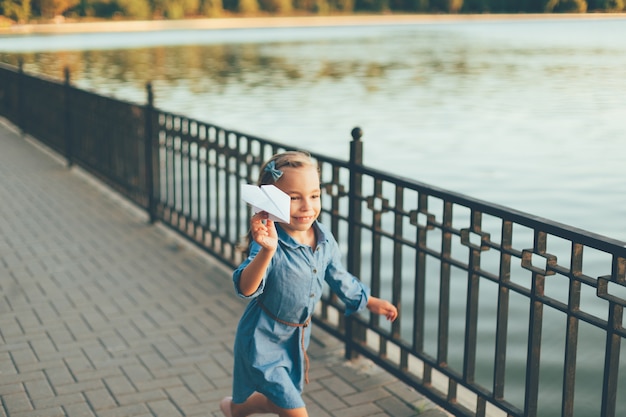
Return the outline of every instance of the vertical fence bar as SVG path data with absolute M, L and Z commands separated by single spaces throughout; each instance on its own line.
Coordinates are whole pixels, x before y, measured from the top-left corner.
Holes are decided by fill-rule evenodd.
M 543 303 L 539 298 L 544 296 L 545 284 L 545 276 L 538 272 L 532 271 L 532 288 L 530 298 L 529 334 L 528 341 L 525 398 L 525 404 L 524 409 L 525 416 L 536 416 L 538 411 L 539 380 L 540 378 L 540 361 L 543 315 Z M 544 254 L 546 249 L 547 233 L 535 230 L 534 246 L 533 253 L 538 254 Z
M 25 98 L 24 83 L 24 79 L 23 58 L 19 56 L 18 61 L 18 75 L 17 102 L 17 108 L 16 123 L 20 131 L 21 136 L 25 136 L 26 132 L 24 125 L 24 104 Z
M 361 141 L 362 131 L 358 126 L 351 130 L 352 140 L 350 146 L 350 159 L 349 164 L 350 168 L 349 205 L 348 242 L 347 267 L 350 272 L 356 276 L 360 276 L 361 254 L 361 208 L 362 175 L 358 170 L 358 166 L 362 165 L 363 146 Z M 356 356 L 353 350 L 353 318 L 346 318 L 345 333 L 345 358 L 352 359 Z
M 602 398 L 601 415 L 604 417 L 616 417 L 616 412 L 617 391 L 618 383 L 618 376 L 620 361 L 620 354 L 621 336 L 614 331 L 621 326 L 623 318 L 623 307 L 615 303 L 610 303 L 608 326 L 606 340 L 606 347 L 604 373 L 604 379 L 602 393 Z
M 480 248 L 473 248 L 470 244 L 468 272 L 467 295 L 464 358 L 463 372 L 465 380 L 473 383 L 475 380 L 477 345 L 478 311 L 480 276 L 476 273 L 480 268 Z M 482 223 L 482 213 L 473 209 L 472 213 L 470 231 L 481 231 Z
M 372 246 L 370 257 L 371 280 L 370 285 L 372 296 L 381 297 L 381 288 L 382 236 L 382 215 L 384 208 L 375 206 L 377 197 L 382 199 L 382 181 L 377 178 L 374 182 L 373 198 L 370 200 L 368 197 L 368 206 L 371 206 L 372 218 L 371 246 Z M 380 325 L 380 315 L 370 315 L 370 325 L 375 327 Z
M 149 220 L 151 224 L 155 223 L 156 219 L 155 188 L 154 178 L 155 168 L 159 166 L 154 164 L 153 140 L 152 125 L 152 120 L 154 99 L 153 94 L 152 85 L 149 81 L 146 85 L 147 101 L 145 108 L 145 136 L 144 140 L 145 160 L 145 175 L 147 198 L 147 207 L 149 216 Z
M 451 202 L 445 201 L 443 210 L 442 231 L 440 278 L 440 296 L 438 310 L 439 319 L 438 323 L 437 364 L 446 364 L 448 361 L 450 306 L 451 290 L 450 286 L 451 276 L 451 266 L 448 260 L 451 256 L 451 246 L 452 232 L 451 234 L 452 222 L 453 206 Z
M 501 231 L 501 244 L 499 274 L 500 280 L 497 309 L 496 339 L 495 343 L 494 374 L 493 394 L 496 399 L 500 399 L 504 398 L 507 346 L 510 291 L 506 285 L 510 282 L 511 268 L 511 256 L 509 252 L 512 247 L 512 222 L 508 221 L 503 221 Z
M 402 311 L 402 299 L 401 295 L 402 291 L 402 282 L 403 272 L 402 274 L 403 248 L 399 240 L 395 240 L 393 248 L 392 296 L 392 303 L 397 307 L 398 311 Z M 400 239 L 403 237 L 403 218 L 397 211 L 394 220 L 394 235 Z M 395 207 L 404 208 L 404 187 L 396 187 L 395 194 Z M 401 316 L 392 323 L 392 334 L 394 338 L 400 338 L 401 324 L 402 318 Z
M 64 99 L 65 113 L 64 127 L 65 131 L 65 148 L 67 167 L 70 168 L 73 166 L 73 143 L 72 130 L 71 107 L 71 97 L 70 74 L 69 66 L 64 66 L 64 89 L 65 95 Z
M 224 144 L 225 156 L 224 163 L 225 161 L 224 172 L 225 194 L 224 218 L 225 217 L 223 238 L 221 246 L 221 253 L 225 258 L 226 248 L 232 248 L 229 243 L 229 237 L 232 237 L 232 225 L 229 220 L 231 203 L 233 202 L 232 192 L 233 184 L 235 184 L 235 188 L 239 188 L 239 184 L 235 181 L 233 181 L 233 176 L 230 168 L 233 159 L 231 155 L 231 149 L 230 145 L 233 137 L 236 139 L 236 133 L 231 133 L 226 136 Z M 231 261 L 232 259 L 232 251 L 228 251 Z
M 577 352 L 579 333 L 579 320 L 573 314 L 568 314 L 567 319 L 566 339 L 564 365 L 562 404 L 562 417 L 570 417 L 574 415 L 574 399 Z M 579 311 L 581 294 L 581 282 L 573 278 L 582 274 L 583 256 L 583 245 L 573 243 L 571 251 L 571 259 L 570 266 L 572 277 L 569 284 L 568 309 L 570 312 Z
M 610 301 L 609 306 L 609 314 L 607 326 L 603 389 L 602 396 L 601 415 L 604 417 L 615 417 L 618 386 L 618 378 L 620 363 L 621 336 L 615 332 L 623 326 L 623 306 L 616 302 Z M 615 277 L 617 282 L 626 283 L 626 259 L 614 255 L 612 263 L 612 277 Z
M 206 159 L 204 168 L 205 172 L 205 185 L 205 218 L 203 226 L 206 229 L 203 233 L 203 240 L 205 243 L 209 240 L 207 239 L 210 235 L 210 242 L 213 243 L 213 238 L 214 234 L 212 233 L 211 224 L 212 207 L 211 190 L 212 171 L 210 166 L 212 153 L 211 149 L 210 136 L 211 132 L 207 128 L 206 137 Z M 208 230 L 210 234 L 206 234 Z
M 197 218 L 196 222 L 194 226 L 194 237 L 197 242 L 202 242 L 202 236 L 198 237 L 198 233 L 202 233 L 202 200 L 201 195 L 202 189 L 201 185 L 202 181 L 201 182 L 202 148 L 201 135 L 200 131 L 203 126 L 197 125 L 195 134 L 196 134 L 197 145 L 196 148 L 197 152 L 196 159 L 195 171 L 196 181 L 196 194 L 197 198 L 196 203 L 196 212 Z
M 416 246 L 417 253 L 415 259 L 415 284 L 413 298 L 414 307 L 413 312 L 413 348 L 416 352 L 423 353 L 424 349 L 425 308 L 426 298 L 425 294 L 426 284 L 426 252 L 422 249 L 427 247 L 427 233 L 429 225 L 427 223 L 420 227 L 419 222 L 419 213 L 428 213 L 428 195 L 424 193 L 420 193 L 418 197 L 418 208 L 415 214 L 414 222 L 417 227 Z

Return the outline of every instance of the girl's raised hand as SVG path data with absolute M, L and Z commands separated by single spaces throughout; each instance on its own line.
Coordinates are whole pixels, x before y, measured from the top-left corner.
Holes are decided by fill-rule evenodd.
M 368 301 L 367 308 L 373 313 L 385 316 L 388 320 L 393 322 L 398 316 L 398 311 L 396 307 L 388 301 L 375 297 L 371 296 Z
M 262 247 L 269 250 L 275 250 L 278 244 L 278 240 L 276 228 L 273 221 L 268 219 L 268 214 L 265 212 L 260 212 L 251 217 L 251 231 L 252 239 Z

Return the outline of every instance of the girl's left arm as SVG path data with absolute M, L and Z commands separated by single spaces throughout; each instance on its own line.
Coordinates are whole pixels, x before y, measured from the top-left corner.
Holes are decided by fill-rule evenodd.
M 372 313 L 382 315 L 386 317 L 390 321 L 394 321 L 398 316 L 398 310 L 394 305 L 387 301 L 374 296 L 370 296 L 368 300 L 367 307 Z

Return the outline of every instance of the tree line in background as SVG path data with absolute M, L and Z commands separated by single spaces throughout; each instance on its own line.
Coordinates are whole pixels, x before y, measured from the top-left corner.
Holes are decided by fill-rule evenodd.
M 597 12 L 620 12 L 625 10 L 625 0 L 0 0 L 0 15 L 15 22 L 24 23 L 35 20 L 42 21 L 61 17 L 69 19 L 174 19 L 208 17 L 266 15 L 335 14 L 396 12 L 397 13 L 538 13 L 567 12 L 574 13 Z

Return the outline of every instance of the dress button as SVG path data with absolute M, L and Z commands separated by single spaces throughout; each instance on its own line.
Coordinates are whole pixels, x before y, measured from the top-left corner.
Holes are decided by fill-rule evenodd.
M 317 269 L 315 267 L 313 270 L 313 273 L 317 273 Z
M 314 292 L 313 294 L 312 292 L 310 295 L 310 298 L 314 298 L 315 296 Z

